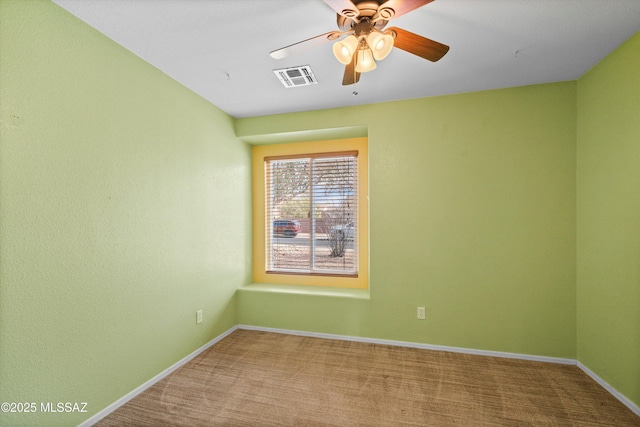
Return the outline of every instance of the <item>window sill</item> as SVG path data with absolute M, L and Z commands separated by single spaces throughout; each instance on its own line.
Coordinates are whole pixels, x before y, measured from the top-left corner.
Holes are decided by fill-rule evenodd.
M 238 289 L 242 292 L 253 292 L 280 293 L 294 295 L 302 295 L 347 298 L 360 299 L 370 299 L 370 294 L 369 290 L 344 288 L 335 288 L 300 285 L 283 285 L 260 283 L 250 283 Z

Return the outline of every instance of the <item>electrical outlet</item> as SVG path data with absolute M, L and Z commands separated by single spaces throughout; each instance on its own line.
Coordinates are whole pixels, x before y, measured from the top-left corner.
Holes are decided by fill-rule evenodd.
M 423 320 L 426 318 L 426 314 L 425 307 L 418 307 L 417 310 L 417 319 Z
M 203 310 L 198 310 L 196 313 L 196 323 L 198 324 L 202 323 Z

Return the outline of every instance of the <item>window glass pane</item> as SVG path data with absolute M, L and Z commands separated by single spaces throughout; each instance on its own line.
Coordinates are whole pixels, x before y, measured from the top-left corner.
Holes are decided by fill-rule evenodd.
M 356 233 L 357 205 L 355 157 L 337 157 L 313 159 L 313 219 L 312 223 L 315 233 L 315 242 L 313 254 L 313 266 L 315 270 L 329 271 L 356 272 L 357 268 L 356 259 Z
M 268 218 L 266 242 L 269 242 L 267 255 L 268 269 L 277 270 L 294 270 L 309 271 L 310 250 L 309 225 L 309 218 L 311 183 L 310 159 L 298 159 L 294 160 L 281 160 L 269 162 L 267 186 L 267 198 L 269 205 L 267 211 Z
M 267 271 L 332 274 L 357 274 L 357 157 L 353 155 L 335 156 L 269 160 L 265 162 L 266 206 L 266 251 Z

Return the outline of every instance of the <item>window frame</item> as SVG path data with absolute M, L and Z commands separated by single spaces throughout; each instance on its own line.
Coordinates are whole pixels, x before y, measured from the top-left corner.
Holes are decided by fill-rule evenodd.
M 285 219 L 273 220 L 268 212 L 269 208 L 273 209 L 266 197 L 270 193 L 269 184 L 265 182 L 265 262 L 266 274 L 287 274 L 333 276 L 338 277 L 358 277 L 358 240 L 357 226 L 359 223 L 358 203 L 355 204 L 355 221 L 350 222 L 356 222 L 355 228 L 356 230 L 354 242 L 355 258 L 355 270 L 343 271 L 318 268 L 314 268 L 315 260 L 315 233 L 312 231 L 309 237 L 310 239 L 309 243 L 310 247 L 308 270 L 300 269 L 294 269 L 278 268 L 271 265 L 269 261 L 273 253 L 274 235 L 270 226 L 270 222 L 286 221 Z M 265 177 L 272 173 L 268 169 L 271 162 L 305 160 L 309 160 L 309 170 L 311 174 L 315 169 L 313 165 L 318 160 L 348 158 L 353 158 L 354 171 L 356 176 L 355 185 L 355 195 L 357 201 L 358 191 L 358 151 L 353 151 L 313 153 L 298 155 L 270 156 L 264 158 L 265 173 Z M 309 207 L 310 211 L 314 211 L 315 203 L 315 197 L 309 197 L 309 203 L 313 205 Z M 316 186 L 310 181 L 309 192 L 314 195 Z M 311 224 L 319 219 L 309 217 L 310 221 L 310 228 L 312 228 Z M 315 230 L 316 233 L 320 231 Z
M 368 155 L 367 138 L 351 138 L 335 140 L 261 145 L 252 146 L 253 243 L 253 283 L 320 286 L 344 288 L 367 289 L 369 285 L 368 200 Z M 316 272 L 293 272 L 267 271 L 266 257 L 268 249 L 266 217 L 265 159 L 317 156 L 345 153 L 357 152 L 357 182 L 358 192 L 357 203 L 358 221 L 356 225 L 357 241 L 357 274 L 339 274 Z

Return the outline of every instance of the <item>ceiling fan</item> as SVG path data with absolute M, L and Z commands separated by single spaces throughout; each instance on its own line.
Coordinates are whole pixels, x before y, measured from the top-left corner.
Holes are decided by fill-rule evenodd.
M 358 82 L 362 72 L 367 72 L 376 68 L 376 62 L 385 58 L 390 52 L 395 47 L 433 62 L 438 61 L 448 52 L 449 46 L 396 27 L 384 29 L 389 21 L 423 6 L 435 0 L 322 0 L 337 13 L 337 24 L 340 31 L 332 31 L 285 47 L 271 52 L 270 57 L 280 59 L 314 46 L 334 40 L 333 51 L 337 59 L 346 66 L 342 85 L 349 85 Z

